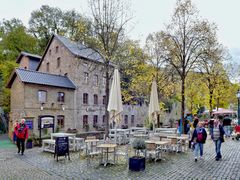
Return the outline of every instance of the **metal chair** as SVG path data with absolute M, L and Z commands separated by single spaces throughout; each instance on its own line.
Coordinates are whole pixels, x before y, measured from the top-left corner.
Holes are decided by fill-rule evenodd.
M 155 143 L 147 143 L 146 146 L 146 156 L 147 158 L 151 158 L 154 157 L 155 162 L 160 159 L 161 149 L 158 147 L 157 146 Z
M 118 148 L 115 154 L 116 156 L 116 161 L 118 164 L 118 158 L 119 156 L 123 156 L 126 160 L 126 161 L 128 165 L 128 158 L 129 144 L 126 144 L 123 150 L 120 150 L 118 146 Z

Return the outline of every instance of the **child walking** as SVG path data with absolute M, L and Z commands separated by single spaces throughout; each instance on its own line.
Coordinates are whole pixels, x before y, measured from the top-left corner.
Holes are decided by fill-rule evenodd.
M 193 133 L 192 139 L 191 141 L 195 144 L 194 148 L 195 146 L 194 150 L 195 162 L 197 162 L 198 158 L 198 153 L 200 150 L 200 159 L 204 158 L 203 157 L 203 145 L 205 142 L 207 138 L 207 134 L 202 122 L 199 122 L 197 127 L 195 129 Z

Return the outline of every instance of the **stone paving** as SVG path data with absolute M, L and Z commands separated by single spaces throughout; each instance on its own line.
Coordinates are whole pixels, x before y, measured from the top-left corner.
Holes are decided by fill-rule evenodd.
M 229 139 L 224 143 L 222 145 L 222 151 L 223 159 L 220 161 L 215 161 L 214 145 L 209 139 L 204 147 L 204 159 L 194 163 L 193 155 L 191 151 L 187 153 L 167 153 L 165 156 L 166 160 L 157 162 L 147 162 L 145 171 L 141 172 L 133 172 L 129 171 L 124 159 L 121 159 L 119 164 L 114 166 L 106 166 L 108 167 L 99 166 L 97 160 L 92 160 L 89 166 L 86 160 L 81 155 L 80 159 L 78 153 L 70 153 L 71 161 L 68 160 L 63 157 L 57 162 L 53 159 L 53 154 L 42 152 L 40 148 L 35 148 L 26 151 L 25 155 L 23 156 L 16 154 L 16 148 L 4 148 L 0 149 L 0 179 L 77 179 L 135 179 L 203 179 L 227 179 L 240 180 L 240 141 L 234 141 Z

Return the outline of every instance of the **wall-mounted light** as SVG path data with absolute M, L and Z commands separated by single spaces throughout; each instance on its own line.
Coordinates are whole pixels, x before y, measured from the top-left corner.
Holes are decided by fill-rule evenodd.
M 65 108 L 64 104 L 61 104 L 63 112 L 65 109 Z
M 41 109 L 41 112 L 44 108 L 43 106 L 44 104 L 45 103 L 41 103 L 40 111 Z

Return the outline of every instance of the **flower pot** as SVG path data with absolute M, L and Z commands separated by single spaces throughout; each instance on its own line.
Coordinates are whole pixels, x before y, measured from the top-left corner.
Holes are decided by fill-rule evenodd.
M 138 157 L 137 156 L 129 158 L 129 170 L 136 171 L 141 171 L 145 170 L 145 157 Z
M 29 149 L 31 149 L 33 147 L 32 142 L 31 140 L 31 142 L 27 142 L 26 144 L 26 148 Z

